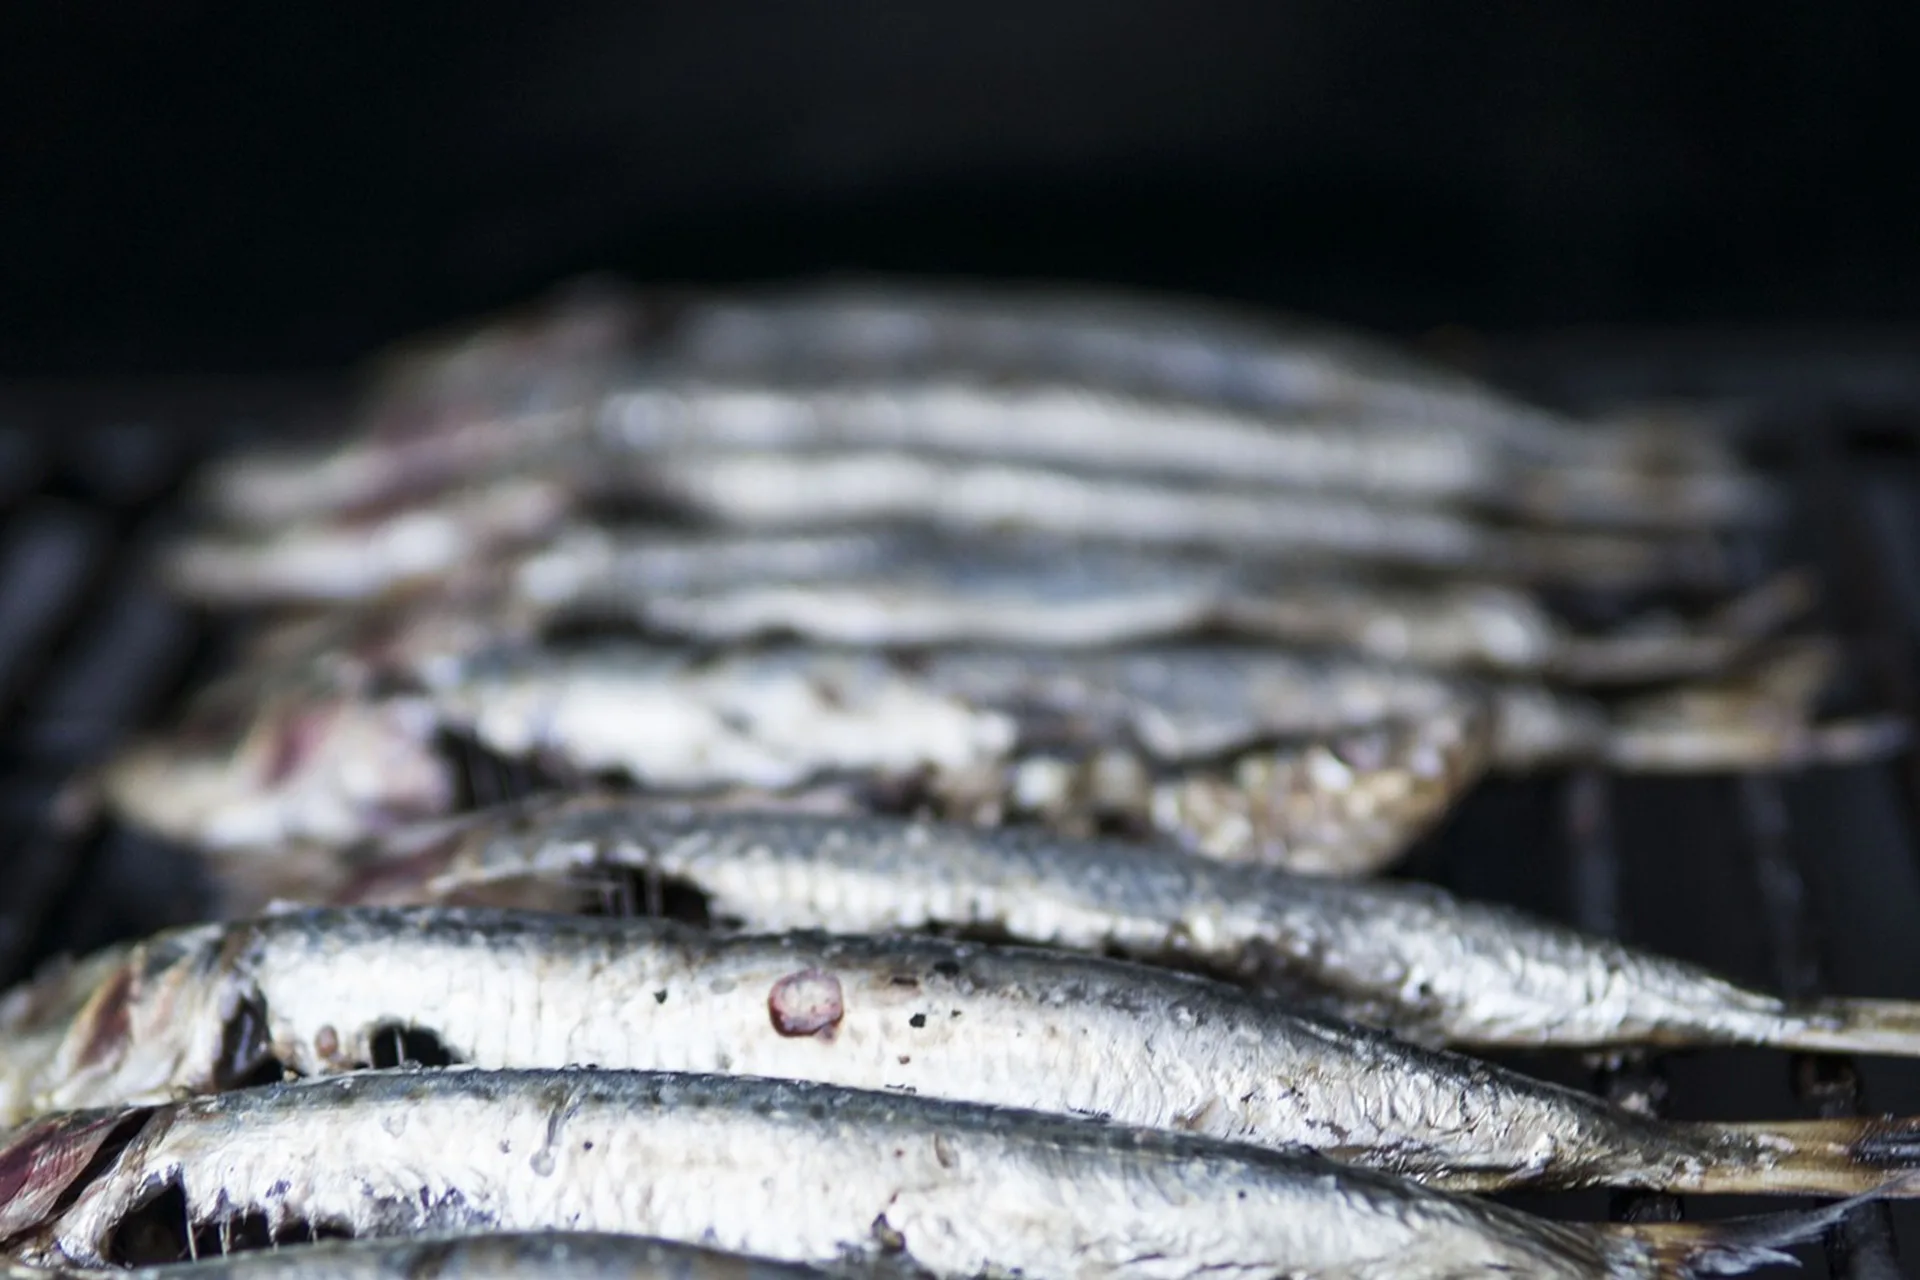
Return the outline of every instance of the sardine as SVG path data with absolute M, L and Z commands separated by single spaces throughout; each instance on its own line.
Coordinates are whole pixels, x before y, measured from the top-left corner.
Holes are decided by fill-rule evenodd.
M 1439 497 L 1473 497 L 1549 519 L 1696 526 L 1753 518 L 1779 505 L 1766 486 L 1711 450 L 1675 448 L 1676 432 L 1624 432 L 1577 424 L 1345 336 L 1275 334 L 1272 328 L 1176 307 L 1159 311 L 1111 297 L 1051 298 L 1017 290 L 999 299 L 906 289 L 891 293 L 829 291 L 738 301 L 716 298 L 681 307 L 669 338 L 623 370 L 613 353 L 646 327 L 643 304 L 567 299 L 531 322 L 517 317 L 406 363 L 369 408 L 365 444 L 302 456 L 243 456 L 216 470 L 207 489 L 219 509 L 266 523 L 416 495 L 529 466 L 559 463 L 587 480 L 617 451 L 687 443 L 892 446 L 1217 476 Z
M 706 657 L 671 647 L 611 644 L 571 651 L 513 650 L 478 656 L 428 695 L 442 716 L 504 754 L 548 752 L 588 771 L 619 769 L 646 785 L 677 787 L 739 783 L 776 787 L 836 769 L 963 770 L 999 765 L 1015 747 L 1135 745 L 1157 763 L 1212 759 L 1276 739 L 1322 737 L 1394 722 L 1493 715 L 1492 763 L 1515 770 L 1596 759 L 1621 768 L 1711 769 L 1877 756 L 1898 745 L 1897 726 L 1878 720 L 1813 727 L 1799 702 L 1769 697 L 1750 684 L 1658 695 L 1631 704 L 1618 727 L 1601 704 L 1525 683 L 1487 684 L 1347 657 L 1201 645 L 1154 646 L 1112 651 L 953 648 L 903 655 L 794 646 Z
M 1588 457 L 1601 442 L 1562 416 L 1504 395 L 1490 386 L 1332 324 L 1184 298 L 1082 287 L 1039 287 L 1002 282 L 968 286 L 907 280 L 826 283 L 711 298 L 682 312 L 662 344 L 674 363 L 720 372 L 747 374 L 784 370 L 821 370 L 830 375 L 910 375 L 930 369 L 969 367 L 1002 376 L 1047 373 L 1200 403 L 1291 413 L 1323 412 L 1475 429 L 1551 456 Z
M 83 1011 L 64 1020 L 61 1051 L 31 1075 L 37 1111 L 105 1107 L 215 1091 L 271 1066 L 309 1077 L 405 1060 L 408 1043 L 427 1037 L 437 1058 L 494 1070 L 594 1065 L 603 1069 L 697 1071 L 798 1080 L 1067 1114 L 1279 1148 L 1296 1145 L 1454 1190 L 1623 1185 L 1673 1190 L 1843 1195 L 1878 1188 L 1920 1159 L 1920 1122 L 1863 1120 L 1758 1126 L 1661 1124 L 1583 1094 L 1453 1055 L 1416 1049 L 1384 1034 L 1300 1015 L 1275 1002 L 1194 976 L 1089 956 L 910 937 L 720 936 L 659 920 L 572 918 L 482 910 L 293 911 L 235 925 L 198 927 L 149 940 L 116 965 Z
M 639 811 L 619 797 L 584 796 L 504 808 L 442 831 L 439 846 L 396 861 L 362 850 L 354 878 L 335 895 L 343 904 L 454 901 L 466 887 L 624 871 L 687 887 L 704 897 L 710 918 L 764 931 L 809 928 L 858 933 L 929 928 L 985 932 L 1029 944 L 1110 953 L 1205 970 L 1290 991 L 1344 1015 L 1426 1042 L 1492 1048 L 1750 1044 L 1805 1050 L 1920 1056 L 1920 1003 L 1850 999 L 1788 1002 L 1683 963 L 1421 884 L 1292 876 L 1269 868 L 1207 861 L 1161 846 L 1117 840 L 1077 840 L 1027 828 L 994 829 L 880 818 L 719 815 L 655 806 Z
M 1223 632 L 1299 645 L 1327 645 L 1390 661 L 1546 675 L 1579 683 L 1639 682 L 1714 671 L 1811 606 L 1812 586 L 1803 574 L 1782 574 L 1695 623 L 1653 616 L 1609 634 L 1576 634 L 1525 591 L 1492 582 L 1394 583 L 1273 569 L 1232 560 L 1085 546 L 1048 539 L 929 540 L 880 534 L 832 539 L 723 537 L 707 541 L 581 529 L 530 556 L 514 569 L 509 597 L 523 612 L 560 617 L 623 618 L 654 631 L 725 642 L 786 634 L 824 644 L 925 645 L 967 642 L 1069 646 L 1131 643 L 1193 632 Z
M 1578 1277 L 1723 1273 L 1783 1258 L 1777 1250 L 1833 1221 L 1835 1209 L 1742 1226 L 1562 1224 L 1296 1151 L 1276 1152 L 1198 1137 L 935 1099 L 750 1078 L 609 1071 L 451 1072 L 376 1072 L 244 1091 L 122 1114 L 123 1147 L 92 1177 L 56 1155 L 69 1139 L 58 1123 L 23 1136 L 0 1156 L 0 1168 L 26 1168 L 28 1212 L 0 1208 L 0 1228 L 27 1260 L 113 1265 L 162 1188 L 178 1191 L 188 1235 L 218 1240 L 238 1223 L 261 1222 L 268 1237 L 320 1230 L 368 1239 L 449 1230 L 590 1230 L 641 1234 L 799 1263 L 894 1257 L 937 1276 L 1190 1277 L 1225 1274 L 1447 1277 L 1492 1272 Z
M 723 642 L 782 634 L 825 643 L 912 645 L 985 641 L 1037 645 L 1110 645 L 1201 632 L 1342 648 L 1388 661 L 1542 675 L 1575 683 L 1633 683 L 1716 671 L 1809 607 L 1813 590 L 1804 574 L 1782 574 L 1696 621 L 1653 614 L 1606 634 L 1576 633 L 1522 589 L 1491 581 L 1394 582 L 1277 568 L 1235 559 L 1084 545 L 1052 538 L 930 538 L 902 530 L 774 535 L 574 527 L 519 555 L 496 559 L 480 544 L 409 607 L 427 626 L 445 630 L 442 615 L 475 614 L 473 633 L 532 640 L 543 626 L 582 620 L 627 622 L 649 631 Z M 224 539 L 194 539 L 176 552 L 174 586 L 187 595 L 219 603 L 305 603 L 376 599 L 405 581 L 385 562 L 347 554 L 341 535 L 330 531 L 302 551 L 295 533 L 276 538 L 270 559 L 227 562 L 254 552 Z M 201 555 L 221 571 L 207 575 L 182 567 Z M 309 654 L 350 641 L 330 637 L 306 645 Z
M 913 522 L 951 533 L 980 533 L 1010 528 L 1125 545 L 1187 547 L 1315 561 L 1353 561 L 1429 569 L 1466 570 L 1519 579 L 1621 588 L 1720 582 L 1728 573 L 1721 549 L 1708 537 L 1661 538 L 1501 527 L 1440 507 L 1391 506 L 1312 491 L 1221 485 L 1195 486 L 988 461 L 951 460 L 900 452 L 868 451 L 829 453 L 703 453 L 649 458 L 631 478 L 651 498 L 711 520 L 746 529 L 809 529 L 875 522 Z
M 840 1263 L 830 1271 L 632 1235 L 561 1231 L 416 1236 L 401 1240 L 323 1240 L 294 1247 L 265 1249 L 244 1240 L 230 1240 L 237 1251 L 186 1262 L 134 1267 L 110 1273 L 136 1280 L 453 1280 L 825 1280 L 829 1276 L 848 1277 L 873 1270 Z M 0 1265 L 3 1280 L 98 1280 L 102 1273 L 91 1269 Z
M 1112 747 L 1138 751 L 1154 768 L 1212 764 L 1277 742 L 1308 764 L 1266 771 L 1277 782 L 1339 786 L 1327 807 L 1308 797 L 1307 821 L 1418 786 L 1414 826 L 1447 802 L 1429 788 L 1470 783 L 1478 758 L 1422 745 L 1466 742 L 1473 722 L 1490 718 L 1489 766 L 1515 771 L 1584 760 L 1655 772 L 1790 766 L 1878 758 L 1904 742 L 1905 726 L 1887 717 L 1809 724 L 1806 707 L 1752 679 L 1710 692 L 1683 688 L 1618 710 L 1526 683 L 1491 684 L 1347 658 L 1195 645 L 1091 652 L 959 649 L 903 654 L 792 647 L 709 655 L 670 645 L 598 644 L 579 649 L 511 648 L 435 660 L 406 673 L 425 687 L 383 696 L 363 668 L 317 684 L 222 694 L 217 715 L 196 704 L 187 732 L 134 745 L 101 770 L 99 788 L 121 816 L 174 838 L 217 847 L 264 846 L 286 839 L 338 844 L 448 807 L 455 789 L 437 737 L 451 729 L 506 757 L 530 757 L 573 774 L 621 773 L 650 790 L 683 791 L 734 787 L 780 790 L 835 776 L 862 775 L 882 785 L 922 777 L 939 793 L 993 794 L 1021 758 L 1048 750 L 1081 757 Z M 1351 752 L 1327 739 L 1421 725 L 1405 749 Z M 1269 816 L 1268 847 L 1286 843 L 1271 819 L 1298 808 L 1298 797 L 1255 797 Z M 1372 757 L 1394 777 L 1366 776 Z
M 1607 418 L 1581 422 L 1509 396 L 1485 383 L 1327 323 L 1238 310 L 1213 302 L 1103 290 L 868 281 L 784 289 L 711 300 L 683 311 L 664 348 L 674 363 L 741 377 L 788 369 L 835 377 L 922 376 L 958 366 L 1002 376 L 1066 376 L 1125 392 L 1274 416 L 1438 426 L 1489 442 L 1530 460 L 1561 462 L 1570 484 L 1557 495 L 1559 518 L 1631 521 L 1738 519 L 1753 494 L 1724 437 L 1690 422 Z
M 453 579 L 512 548 L 533 545 L 556 529 L 571 506 L 571 496 L 559 486 L 540 480 L 510 480 L 456 496 L 447 502 L 331 523 L 294 525 L 265 536 L 197 535 L 167 549 L 159 566 L 163 582 L 179 595 L 217 605 L 288 601 L 325 603 L 375 598 L 411 586 Z

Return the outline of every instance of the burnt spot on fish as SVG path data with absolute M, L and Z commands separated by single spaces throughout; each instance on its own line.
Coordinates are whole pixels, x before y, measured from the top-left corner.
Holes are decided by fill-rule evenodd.
M 888 979 L 889 985 L 896 987 L 913 990 L 918 990 L 921 984 L 918 979 L 909 974 L 892 974 Z
M 844 1014 L 843 994 L 838 978 L 825 971 L 809 968 L 784 976 L 773 985 L 768 1000 L 770 1020 L 777 1033 L 785 1037 L 814 1036 L 831 1041 Z
M 0 1240 L 8 1239 L 60 1213 L 133 1139 L 154 1115 L 154 1107 L 83 1112 L 46 1118 L 17 1131 L 0 1152 Z
M 367 1034 L 369 1065 L 376 1069 L 404 1067 L 441 1068 L 455 1065 L 462 1060 L 450 1051 L 440 1037 L 431 1029 L 391 1022 L 375 1025 Z
M 927 1018 L 926 1013 L 922 1012 L 913 1014 L 909 1019 L 909 1025 L 916 1029 L 921 1029 L 925 1027 L 927 1023 Z

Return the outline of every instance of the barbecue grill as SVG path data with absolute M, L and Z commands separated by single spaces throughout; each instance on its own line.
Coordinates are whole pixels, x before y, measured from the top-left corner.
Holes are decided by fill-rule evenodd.
M 76 803 L 69 785 L 134 729 L 164 720 L 187 688 L 218 665 L 229 638 L 222 627 L 166 599 L 146 574 L 145 553 L 188 517 L 183 489 L 198 462 L 233 440 L 321 427 L 344 409 L 348 386 L 322 378 L 107 386 L 17 385 L 0 390 L 0 815 L 0 980 L 15 981 L 44 958 L 191 919 L 205 909 L 208 887 L 190 855 L 106 823 Z M 1484 783 L 1401 870 L 1476 897 L 1513 903 L 1802 996 L 1822 989 L 1911 996 L 1920 942 L 1920 756 L 1910 753 L 1879 765 L 1790 776 L 1630 779 L 1600 773 Z M 1914 717 L 1920 565 L 1920 382 L 1894 358 L 1894 345 L 1809 338 L 1802 347 L 1762 347 L 1750 339 L 1538 339 L 1476 345 L 1468 363 L 1520 390 L 1575 407 L 1673 394 L 1732 406 L 1756 458 L 1795 480 L 1795 514 L 1781 545 L 1749 548 L 1755 569 L 1792 554 L 1823 570 L 1828 624 L 1849 639 L 1863 702 Z M 1675 1118 L 1833 1117 L 1869 1110 L 1920 1114 L 1920 1064 L 1715 1050 L 1690 1055 L 1528 1056 L 1523 1067 Z M 1920 1257 L 1920 1206 L 1862 1207 L 1815 1249 L 1833 1276 L 1898 1276 L 1900 1245 Z M 1776 1203 L 1597 1194 L 1517 1198 L 1544 1212 L 1641 1220 L 1763 1211 Z M 527 776 L 477 763 L 473 791 L 488 800 L 529 785 Z

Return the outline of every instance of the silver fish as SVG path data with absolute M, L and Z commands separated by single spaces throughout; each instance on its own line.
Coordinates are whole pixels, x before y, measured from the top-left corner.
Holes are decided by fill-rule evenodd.
M 517 647 L 431 661 L 407 673 L 427 686 L 415 693 L 376 697 L 364 670 L 312 683 L 237 680 L 209 707 L 197 704 L 186 733 L 132 746 L 100 771 L 98 787 L 121 816 L 174 838 L 216 847 L 269 846 L 281 840 L 339 843 L 447 808 L 456 789 L 436 738 L 450 728 L 505 756 L 534 758 L 575 774 L 620 772 L 649 789 L 680 792 L 729 787 L 779 791 L 838 775 L 862 775 L 881 784 L 926 777 L 936 792 L 992 800 L 1021 758 L 1057 748 L 1077 757 L 1112 747 L 1138 751 L 1155 769 L 1210 765 L 1275 741 L 1303 763 L 1265 771 L 1276 785 L 1338 785 L 1330 810 L 1307 796 L 1306 822 L 1414 786 L 1420 794 L 1408 832 L 1448 800 L 1429 788 L 1466 785 L 1478 770 L 1479 751 L 1461 754 L 1476 721 L 1490 717 L 1489 765 L 1514 771 L 1585 759 L 1650 772 L 1791 766 L 1876 758 L 1904 742 L 1904 726 L 1886 717 L 1810 724 L 1802 698 L 1768 687 L 1767 674 L 1714 690 L 1684 688 L 1615 709 L 1520 682 L 1494 685 L 1345 658 L 1201 646 L 1086 652 L 956 649 L 909 655 L 796 647 L 706 656 L 677 646 L 609 644 L 564 651 Z M 1412 727 L 1415 736 L 1381 753 L 1359 737 L 1359 752 L 1326 739 Z M 1297 807 L 1294 796 L 1254 797 L 1272 820 Z M 1367 777 L 1368 759 L 1397 776 Z M 1264 844 L 1284 844 L 1286 832 L 1269 829 Z
M 166 586 L 182 596 L 217 605 L 289 601 L 327 603 L 374 598 L 412 586 L 454 578 L 516 546 L 530 545 L 556 530 L 571 506 L 571 496 L 559 486 L 542 480 L 509 480 L 454 497 L 448 502 L 324 524 L 297 524 L 265 536 L 198 535 L 167 549 L 159 567 Z
M 428 1276 L 450 1280 L 814 1280 L 858 1274 L 864 1269 L 841 1263 L 829 1271 L 638 1236 L 588 1232 L 546 1231 L 536 1232 L 414 1236 L 403 1240 L 323 1240 L 286 1248 L 247 1248 L 182 1262 L 130 1267 L 109 1273 L 140 1280 L 421 1280 Z M 98 1280 L 101 1271 L 63 1267 L 0 1266 L 3 1280 Z M 163 1253 L 169 1241 L 155 1243 Z
M 110 1265 L 118 1242 L 160 1186 L 177 1188 L 189 1230 L 230 1231 L 235 1221 L 262 1220 L 269 1237 L 307 1224 L 365 1239 L 448 1230 L 577 1230 L 630 1232 L 806 1264 L 892 1257 L 937 1276 L 1180 1277 L 1246 1275 L 1447 1277 L 1492 1272 L 1581 1277 L 1722 1273 L 1782 1258 L 1776 1249 L 1833 1221 L 1835 1210 L 1781 1219 L 1757 1237 L 1753 1228 L 1562 1224 L 1297 1152 L 1275 1152 L 1196 1137 L 947 1101 L 750 1078 L 606 1071 L 510 1072 L 376 1072 L 230 1093 L 123 1115 L 124 1147 L 90 1178 L 60 1153 L 72 1138 L 57 1122 L 15 1140 L 0 1165 L 31 1168 L 24 1194 L 0 1210 L 0 1230 L 27 1260 Z M 69 1126 L 99 1125 L 98 1113 L 80 1113 Z
M 1021 942 L 1169 962 L 1279 987 L 1419 1041 L 1484 1047 L 1751 1044 L 1806 1050 L 1920 1056 L 1920 1003 L 1836 998 L 1798 1004 L 1745 988 L 1699 968 L 1501 908 L 1463 901 L 1427 885 L 1293 876 L 1264 867 L 1211 862 L 1151 844 L 891 819 L 706 813 L 657 805 L 640 810 L 619 797 L 585 796 L 508 807 L 438 832 L 438 845 L 397 861 L 366 850 L 336 899 L 349 904 L 456 900 L 465 888 L 627 870 L 688 887 L 703 895 L 712 918 L 767 932 L 810 927 L 857 933 L 936 928 L 985 931 Z
M 682 540 L 584 530 L 561 538 L 514 569 L 510 599 L 535 614 L 627 618 L 652 630 L 723 642 L 786 634 L 825 644 L 922 645 L 968 642 L 1060 646 L 1120 644 L 1201 631 L 1220 631 L 1302 645 L 1329 645 L 1388 661 L 1547 675 L 1582 683 L 1635 682 L 1715 671 L 1811 605 L 1812 587 L 1804 575 L 1785 574 L 1728 603 L 1698 624 L 1654 616 L 1610 634 L 1576 634 L 1525 591 L 1492 582 L 1457 581 L 1420 585 L 1278 571 L 1226 560 L 1090 547 L 1044 539 L 987 538 L 959 542 L 849 535 L 844 540 L 722 538 L 707 545 L 712 567 L 686 563 L 697 551 Z M 764 569 L 728 574 L 726 569 L 760 563 Z
M 399 572 L 398 560 L 347 547 L 348 533 L 328 530 L 303 547 L 301 531 L 280 535 L 264 548 L 220 537 L 197 538 L 174 550 L 171 582 L 181 593 L 212 603 L 330 603 L 374 600 L 407 584 L 434 588 L 401 609 L 387 602 L 377 627 L 394 631 L 411 621 L 445 633 L 447 616 L 471 617 L 475 637 L 533 639 L 543 625 L 582 619 L 627 621 L 654 632 L 728 641 L 781 633 L 825 643 L 918 645 L 967 641 L 1066 646 L 1125 643 L 1201 631 L 1341 648 L 1390 661 L 1548 676 L 1576 683 L 1640 682 L 1715 671 L 1809 607 L 1813 589 L 1803 574 L 1782 574 L 1697 621 L 1654 614 L 1607 634 L 1575 633 L 1524 590 L 1490 581 L 1399 583 L 1269 567 L 1240 560 L 1082 545 L 1051 538 L 934 539 L 901 530 L 779 535 L 574 527 L 518 555 L 496 559 L 483 539 L 437 577 Z M 259 648 L 298 649 L 306 661 L 354 641 L 300 621 L 290 643 L 277 634 Z M 357 616 L 323 626 L 339 634 L 367 623 Z
M 1224 485 L 1195 486 L 988 461 L 950 460 L 901 452 L 703 453 L 648 458 L 630 479 L 651 497 L 716 521 L 748 529 L 809 529 L 858 523 L 911 521 L 954 534 L 1014 529 L 1128 545 L 1200 548 L 1314 561 L 1347 560 L 1430 569 L 1468 570 L 1503 577 L 1621 588 L 1722 581 L 1728 572 L 1721 549 L 1708 537 L 1643 538 L 1612 534 L 1497 527 L 1447 509 L 1388 505 L 1311 491 Z
M 1586 428 L 1345 336 L 1293 333 L 1164 304 L 1158 310 L 1111 297 L 971 296 L 900 288 L 892 293 L 829 291 L 741 300 L 709 299 L 681 308 L 669 340 L 627 370 L 615 355 L 646 327 L 643 303 L 565 298 L 541 317 L 517 317 L 399 364 L 368 411 L 365 443 L 332 453 L 240 457 L 213 473 L 208 494 L 226 513 L 269 523 L 422 493 L 547 460 L 587 475 L 606 460 L 591 438 L 623 448 L 691 442 L 890 444 L 1191 474 L 1259 475 L 1296 484 L 1475 497 L 1551 519 L 1689 526 L 1752 518 L 1778 506 L 1766 486 L 1696 440 L 1700 433 Z
M 159 936 L 117 962 L 83 1010 L 64 1020 L 61 1050 L 30 1073 L 35 1110 L 114 1106 L 214 1091 L 271 1063 L 306 1077 L 406 1059 L 406 1044 L 425 1036 L 452 1061 L 494 1070 L 568 1067 L 692 1071 L 789 1079 L 1070 1114 L 1275 1147 L 1300 1146 L 1453 1190 L 1612 1185 L 1720 1192 L 1855 1194 L 1887 1184 L 1920 1158 L 1920 1121 L 1857 1120 L 1776 1125 L 1663 1125 L 1584 1094 L 1449 1054 L 1418 1050 L 1381 1033 L 1301 1016 L 1276 1003 L 1199 977 L 1068 953 L 903 937 L 720 936 L 663 921 L 588 919 L 484 910 L 304 910 Z
M 1137 394 L 1267 413 L 1441 426 L 1495 442 L 1528 459 L 1567 462 L 1581 481 L 1560 494 L 1562 518 L 1663 519 L 1689 510 L 1708 520 L 1742 509 L 1749 494 L 1725 440 L 1695 422 L 1640 415 L 1580 422 L 1513 398 L 1461 374 L 1336 326 L 1179 297 L 1004 283 L 968 286 L 878 280 L 769 290 L 710 301 L 683 311 L 665 346 L 674 363 L 742 377 L 794 369 L 832 376 L 909 376 L 958 367 L 1009 375 L 1067 376 Z

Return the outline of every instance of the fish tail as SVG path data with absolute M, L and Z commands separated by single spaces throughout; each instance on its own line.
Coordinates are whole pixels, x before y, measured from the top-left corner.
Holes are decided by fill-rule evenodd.
M 1711 1194 L 1846 1196 L 1878 1193 L 1893 1199 L 1920 1196 L 1920 1118 L 1847 1117 L 1832 1119 L 1767 1123 L 1708 1123 L 1683 1126 L 1710 1158 L 1663 1183 L 1666 1190 Z
M 1829 997 L 1793 1006 L 1779 1031 L 1767 1041 L 1776 1047 L 1807 1052 L 1839 1053 L 1899 1057 L 1920 1057 L 1920 1001 Z
M 1600 1228 L 1607 1245 L 1612 1274 L 1623 1277 L 1681 1278 L 1740 1274 L 1765 1265 L 1796 1265 L 1796 1260 L 1784 1250 L 1824 1234 L 1855 1209 L 1894 1193 L 1892 1185 L 1817 1208 L 1709 1222 L 1612 1225 Z

